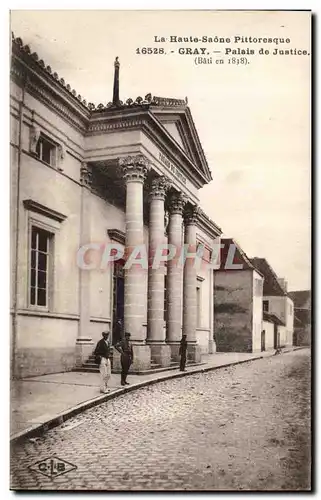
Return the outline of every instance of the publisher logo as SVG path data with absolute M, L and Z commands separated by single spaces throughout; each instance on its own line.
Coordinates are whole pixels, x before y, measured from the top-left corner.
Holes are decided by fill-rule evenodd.
M 67 473 L 73 470 L 77 469 L 77 467 L 70 463 L 55 456 L 37 462 L 33 465 L 28 468 L 32 470 L 40 473 L 50 478 L 56 477 L 63 474 Z

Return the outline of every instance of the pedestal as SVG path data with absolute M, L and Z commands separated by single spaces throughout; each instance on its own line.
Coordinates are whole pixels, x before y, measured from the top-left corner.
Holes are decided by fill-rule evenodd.
M 187 359 L 190 361 L 198 363 L 201 362 L 201 348 L 199 345 L 195 344 L 188 344 L 187 349 Z
M 76 346 L 75 350 L 76 358 L 76 368 L 80 368 L 83 364 L 91 355 L 95 346 L 93 341 L 91 340 L 93 339 L 83 339 L 79 337 L 76 341 Z
M 151 357 L 154 362 L 159 365 L 163 367 L 167 367 L 170 366 L 171 362 L 171 349 L 169 345 L 162 343 L 153 343 L 151 344 L 150 345 L 151 353 Z
M 180 360 L 179 350 L 180 346 L 180 342 L 179 342 L 171 341 L 173 342 L 168 342 L 168 344 L 171 350 L 171 358 L 173 362 L 179 362 Z
M 150 370 L 151 360 L 151 348 L 147 345 L 138 345 L 133 343 L 134 361 L 130 368 L 129 373 L 139 373 L 146 370 Z M 115 349 L 113 351 L 113 364 L 112 369 L 114 373 L 120 373 L 121 371 L 120 353 Z

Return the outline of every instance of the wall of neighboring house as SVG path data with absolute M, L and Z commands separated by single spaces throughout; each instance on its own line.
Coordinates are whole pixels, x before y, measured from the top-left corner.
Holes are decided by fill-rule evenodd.
M 264 279 L 258 272 L 254 271 L 252 272 L 253 288 L 253 303 L 252 338 L 252 352 L 260 352 L 261 350 L 262 321 L 263 313 L 263 285 Z
M 214 271 L 214 334 L 217 352 L 252 352 L 253 322 L 253 293 L 252 270 Z
M 268 312 L 276 314 L 285 324 L 285 331 L 281 327 L 282 337 L 282 345 L 293 345 L 293 328 L 294 312 L 293 301 L 289 297 L 285 296 L 264 296 L 262 301 L 268 301 L 269 309 L 268 307 Z
M 285 326 L 279 325 L 278 324 L 279 342 L 280 347 L 283 347 L 287 345 L 287 330 Z
M 262 329 L 265 330 L 265 349 L 266 351 L 275 349 L 274 348 L 274 323 L 267 321 L 263 321 L 262 324 Z
M 290 297 L 286 297 L 286 331 L 287 329 L 286 338 L 286 345 L 291 346 L 293 345 L 294 319 L 294 304 L 291 298 Z

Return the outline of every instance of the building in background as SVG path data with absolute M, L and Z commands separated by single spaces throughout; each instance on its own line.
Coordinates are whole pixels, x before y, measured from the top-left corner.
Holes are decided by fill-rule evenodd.
M 289 297 L 293 300 L 294 306 L 294 324 L 293 345 L 298 346 L 311 345 L 311 294 L 310 290 L 303 290 L 299 291 L 295 291 L 289 292 Z
M 263 311 L 262 332 L 262 351 L 266 351 L 280 348 L 281 344 L 281 340 L 284 336 L 285 323 L 275 314 Z
M 205 267 L 198 271 L 190 264 L 180 270 L 173 260 L 166 266 L 145 270 L 135 266 L 124 270 L 124 260 L 112 265 L 104 266 L 106 244 L 116 244 L 126 251 L 125 258 L 134 247 L 141 245 L 147 247 L 149 256 L 153 256 L 157 245 L 167 242 L 180 249 L 184 241 L 193 250 L 200 242 L 205 249 L 203 261 L 210 260 L 214 242 L 222 231 L 199 207 L 199 189 L 211 181 L 211 174 L 186 100 L 153 97 L 149 94 L 122 102 L 119 97 L 119 62 L 115 60 L 115 77 L 112 101 L 105 105 L 88 103 L 19 38 L 13 38 L 11 72 L 11 250 L 12 276 L 11 299 L 12 333 L 11 349 L 13 376 L 22 377 L 69 370 L 82 365 L 90 355 L 103 330 L 110 330 L 114 339 L 123 330 L 131 332 L 135 354 L 133 370 L 141 372 L 153 366 L 168 366 L 177 359 L 182 330 L 187 336 L 189 360 L 199 361 L 202 352 L 210 352 L 213 348 L 213 271 Z
M 264 279 L 262 273 L 257 270 L 245 253 L 233 239 L 221 238 L 221 251 L 220 268 L 214 272 L 214 334 L 217 352 L 257 352 L 262 350 L 262 315 L 263 285 Z
M 265 258 L 260 258 L 254 257 L 251 261 L 257 270 L 258 269 L 264 277 L 263 296 L 263 313 L 272 314 L 277 317 L 278 325 L 278 347 L 289 346 L 293 346 L 293 336 L 294 314 L 293 300 L 292 300 L 287 292 L 287 283 L 284 279 L 278 278 L 275 272 Z

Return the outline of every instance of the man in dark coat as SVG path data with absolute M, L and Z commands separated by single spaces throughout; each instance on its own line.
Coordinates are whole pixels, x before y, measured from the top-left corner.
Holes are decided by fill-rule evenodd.
M 108 389 L 107 385 L 111 375 L 111 365 L 110 360 L 111 348 L 109 338 L 110 333 L 107 330 L 102 333 L 103 338 L 98 342 L 94 351 L 95 359 L 97 364 L 99 364 L 99 368 L 101 377 L 101 385 L 100 392 L 107 393 L 109 389 Z
M 130 341 L 130 336 L 132 335 L 128 332 L 125 333 L 125 338 L 117 344 L 116 344 L 115 348 L 120 352 L 121 356 L 121 369 L 122 367 L 121 376 L 121 385 L 130 385 L 127 381 L 127 377 L 129 369 L 134 359 L 133 352 L 133 347 Z
M 187 350 L 187 339 L 186 341 L 187 336 L 185 335 L 183 335 L 180 344 L 179 352 L 180 358 L 180 371 L 185 371 L 186 360 Z

